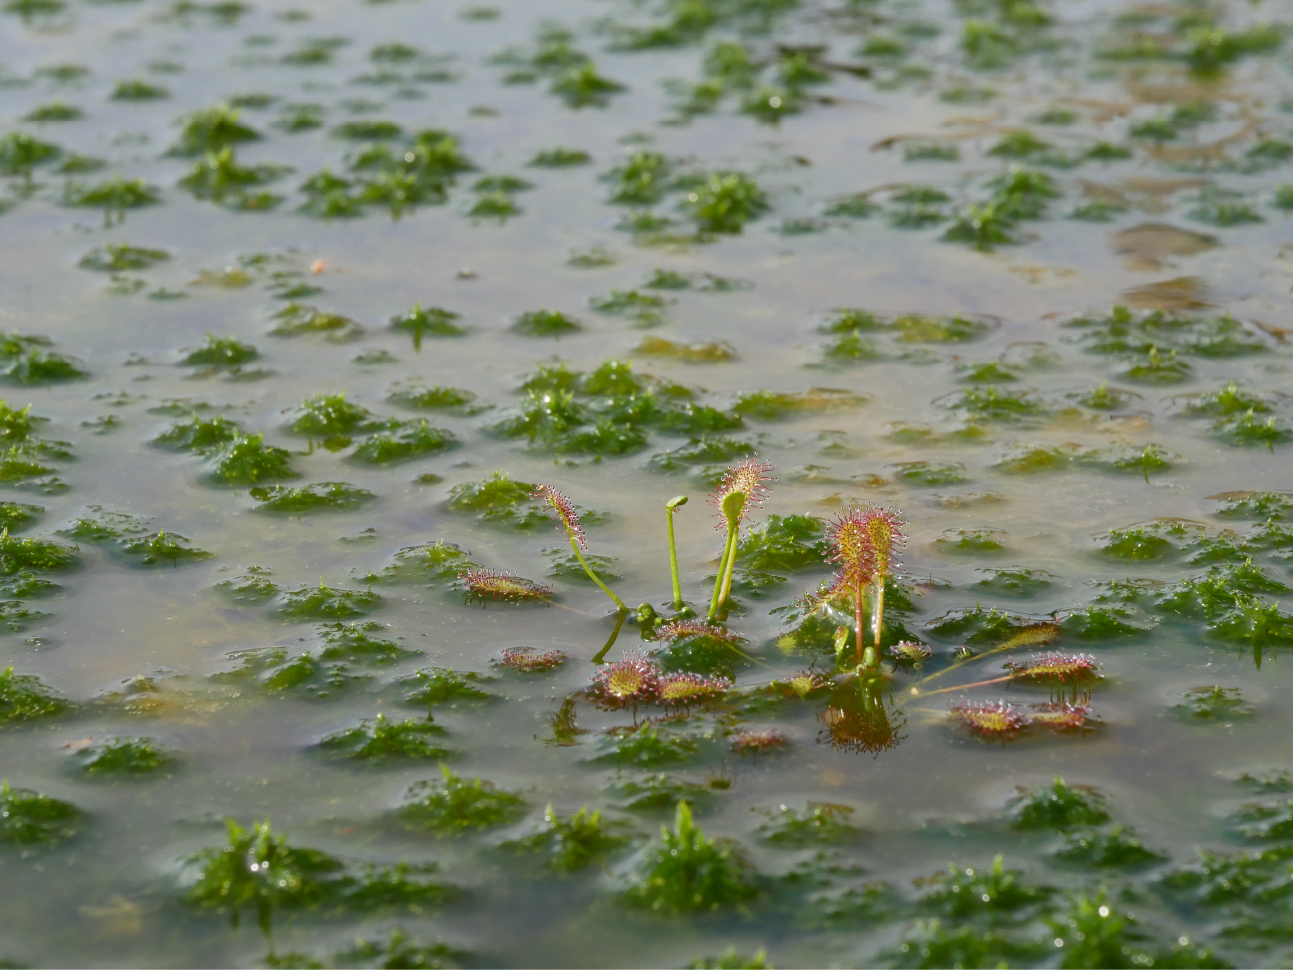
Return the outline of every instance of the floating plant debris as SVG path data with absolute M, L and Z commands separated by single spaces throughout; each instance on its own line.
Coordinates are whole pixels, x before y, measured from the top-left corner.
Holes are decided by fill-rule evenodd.
M 512 647 L 503 651 L 497 664 L 526 673 L 545 672 L 559 667 L 565 663 L 568 658 L 566 654 L 560 650 L 540 651 L 532 647 Z

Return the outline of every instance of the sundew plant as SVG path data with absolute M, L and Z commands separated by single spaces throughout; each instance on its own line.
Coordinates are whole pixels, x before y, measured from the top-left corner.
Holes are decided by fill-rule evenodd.
M 1293 247 L 1293 6 L 1273 0 L 462 0 L 6 0 L 0 4 L 0 848 L 0 966 L 1293 967 L 1293 666 Z

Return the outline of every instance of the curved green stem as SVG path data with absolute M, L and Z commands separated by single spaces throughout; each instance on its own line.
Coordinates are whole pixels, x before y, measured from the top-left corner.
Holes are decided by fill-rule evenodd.
M 610 636 L 605 644 L 599 652 L 592 658 L 592 662 L 596 664 L 602 664 L 607 653 L 615 643 L 628 613 L 621 611 L 618 615 L 616 624 Z
M 683 608 L 683 604 L 676 550 L 673 511 L 667 508 L 666 513 L 668 524 L 668 536 L 672 585 L 674 601 L 674 610 L 679 611 Z
M 873 641 L 877 658 L 881 655 L 882 647 L 882 641 L 885 583 L 883 574 L 874 581 L 873 592 L 874 601 L 873 606 L 874 611 L 873 620 Z
M 708 617 L 710 623 L 715 620 L 720 606 L 723 601 L 722 593 L 723 585 L 729 562 L 735 556 L 735 537 L 737 530 L 729 526 L 726 544 L 723 556 L 720 562 Z
M 584 558 L 574 536 L 569 536 L 573 551 L 590 579 L 613 600 L 620 612 L 627 613 L 629 609 L 612 590 L 602 582 Z
M 720 606 L 729 600 L 731 587 L 733 580 L 735 564 L 738 557 L 739 528 L 733 532 L 731 551 L 727 563 L 726 573 L 720 598 Z

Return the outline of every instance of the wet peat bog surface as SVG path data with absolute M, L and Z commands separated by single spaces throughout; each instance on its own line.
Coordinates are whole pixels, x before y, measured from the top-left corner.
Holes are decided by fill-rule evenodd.
M 1278 4 L 1012 0 L 546 0 L 528 3 L 10 0 L 0 14 L 0 879 L 0 960 L 16 966 L 1286 966 L 1293 955 L 1293 777 L 1285 652 L 1293 644 L 1292 253 L 1293 19 Z M 890 568 L 831 545 L 868 505 L 902 516 Z M 762 479 L 743 510 L 722 505 L 730 466 Z M 669 535 L 674 535 L 683 611 L 674 603 Z M 620 614 L 583 566 L 629 607 Z

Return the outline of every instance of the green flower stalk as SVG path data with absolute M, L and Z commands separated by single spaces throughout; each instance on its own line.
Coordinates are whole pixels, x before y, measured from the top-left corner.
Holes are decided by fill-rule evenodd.
M 681 611 L 684 605 L 682 597 L 679 572 L 677 558 L 673 517 L 676 511 L 688 502 L 688 497 L 684 495 L 678 495 L 665 503 L 667 515 L 668 536 L 672 585 L 675 611 Z
M 720 562 L 708 617 L 711 622 L 715 620 L 720 608 L 728 599 L 733 576 L 741 524 L 751 508 L 758 506 L 767 496 L 767 482 L 772 480 L 769 474 L 773 469 L 770 463 L 756 461 L 757 456 L 747 456 L 729 468 L 719 486 L 709 498 L 710 503 L 718 508 L 721 520 L 716 529 L 722 531 L 725 527 L 727 534 L 724 554 Z
M 906 537 L 901 528 L 905 523 L 895 511 L 870 504 L 865 511 L 863 524 L 871 547 L 873 614 L 873 642 L 878 658 L 883 648 L 881 641 L 884 607 L 885 583 L 897 564 L 894 554 Z
M 624 614 L 628 614 L 628 608 L 624 603 L 596 574 L 583 555 L 583 551 L 587 546 L 587 540 L 570 499 L 561 492 L 547 485 L 539 485 L 532 494 L 532 498 L 545 500 L 556 513 L 560 524 L 566 533 L 575 555 L 588 576 L 615 604 L 618 610 Z

